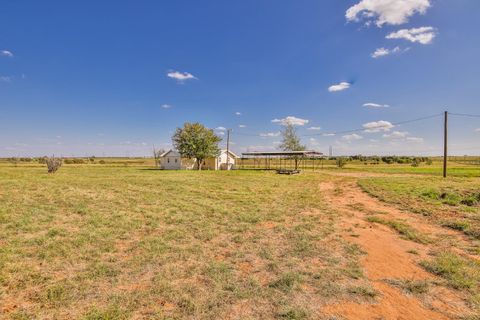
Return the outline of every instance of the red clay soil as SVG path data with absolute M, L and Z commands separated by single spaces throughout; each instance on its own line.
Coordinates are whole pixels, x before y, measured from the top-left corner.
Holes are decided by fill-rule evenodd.
M 408 214 L 382 203 L 363 192 L 357 185 L 355 180 L 347 178 L 337 178 L 332 182 L 320 184 L 320 192 L 332 206 L 336 210 L 342 215 L 342 235 L 346 240 L 358 244 L 366 253 L 360 261 L 368 279 L 379 293 L 379 297 L 372 303 L 360 303 L 348 301 L 340 301 L 326 306 L 321 310 L 327 315 L 338 316 L 344 319 L 455 319 L 462 315 L 469 315 L 469 310 L 458 292 L 449 289 L 436 287 L 429 292 L 427 298 L 420 298 L 414 295 L 405 293 L 402 289 L 389 284 L 384 280 L 388 279 L 419 280 L 436 280 L 435 276 L 427 272 L 418 265 L 418 261 L 428 256 L 429 246 L 402 239 L 396 232 L 385 226 L 365 221 L 367 214 L 380 211 L 384 213 L 381 217 L 387 219 L 400 219 L 413 220 L 415 228 L 431 235 L 452 232 L 430 224 L 413 215 Z M 419 255 L 411 255 L 410 250 L 415 250 Z

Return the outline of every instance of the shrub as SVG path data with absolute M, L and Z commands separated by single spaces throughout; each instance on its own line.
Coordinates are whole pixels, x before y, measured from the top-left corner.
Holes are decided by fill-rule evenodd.
M 48 158 L 46 158 L 45 161 L 47 165 L 48 173 L 54 173 L 60 168 L 62 164 L 62 160 L 58 158 L 52 157 Z
M 103 160 L 103 159 L 98 162 L 101 164 L 105 164 L 106 163 L 105 160 Z
M 342 168 L 346 166 L 347 160 L 344 158 L 340 157 L 336 159 L 336 165 L 338 168 Z
M 86 162 L 82 159 L 72 158 L 74 159 L 65 159 L 65 164 L 83 164 Z

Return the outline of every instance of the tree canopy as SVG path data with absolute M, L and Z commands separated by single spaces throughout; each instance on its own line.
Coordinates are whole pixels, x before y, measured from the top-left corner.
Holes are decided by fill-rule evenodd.
M 198 123 L 185 123 L 182 128 L 177 128 L 172 138 L 173 145 L 182 156 L 191 159 L 196 159 L 197 165 L 197 169 L 200 170 L 203 162 L 206 158 L 219 156 L 220 151 L 218 144 L 222 139 L 216 135 L 212 129 L 209 129 L 197 122 Z
M 282 141 L 278 148 L 282 149 L 284 151 L 302 151 L 306 149 L 306 147 L 305 146 L 301 144 L 300 139 L 297 134 L 296 129 L 293 124 L 287 124 L 282 132 Z

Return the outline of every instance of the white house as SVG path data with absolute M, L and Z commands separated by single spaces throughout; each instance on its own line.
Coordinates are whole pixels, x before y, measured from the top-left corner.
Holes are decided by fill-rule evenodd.
M 191 170 L 196 168 L 196 160 L 194 159 L 182 158 L 179 152 L 174 150 L 170 150 L 160 155 L 159 159 L 159 163 L 160 169 L 169 170 Z M 236 158 L 239 158 L 236 154 L 231 151 L 228 152 L 228 156 L 226 150 L 221 150 L 220 155 L 216 157 L 210 158 L 205 159 L 202 165 L 202 169 L 207 170 L 227 170 L 227 158 L 228 160 L 228 168 L 229 170 L 235 167 Z

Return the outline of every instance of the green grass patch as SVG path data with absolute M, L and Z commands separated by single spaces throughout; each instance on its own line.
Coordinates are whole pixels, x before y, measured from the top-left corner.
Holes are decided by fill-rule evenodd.
M 366 218 L 366 220 L 373 223 L 377 223 L 382 224 L 388 226 L 392 229 L 399 233 L 403 238 L 416 242 L 425 244 L 431 242 L 426 235 L 422 234 L 418 231 L 405 222 L 396 220 L 389 220 L 385 219 L 375 216 L 370 216 Z
M 431 261 L 422 261 L 421 265 L 427 270 L 446 279 L 448 281 L 449 285 L 456 289 L 464 289 L 478 293 L 480 281 L 480 263 L 476 261 L 462 257 L 451 252 L 438 253 Z

